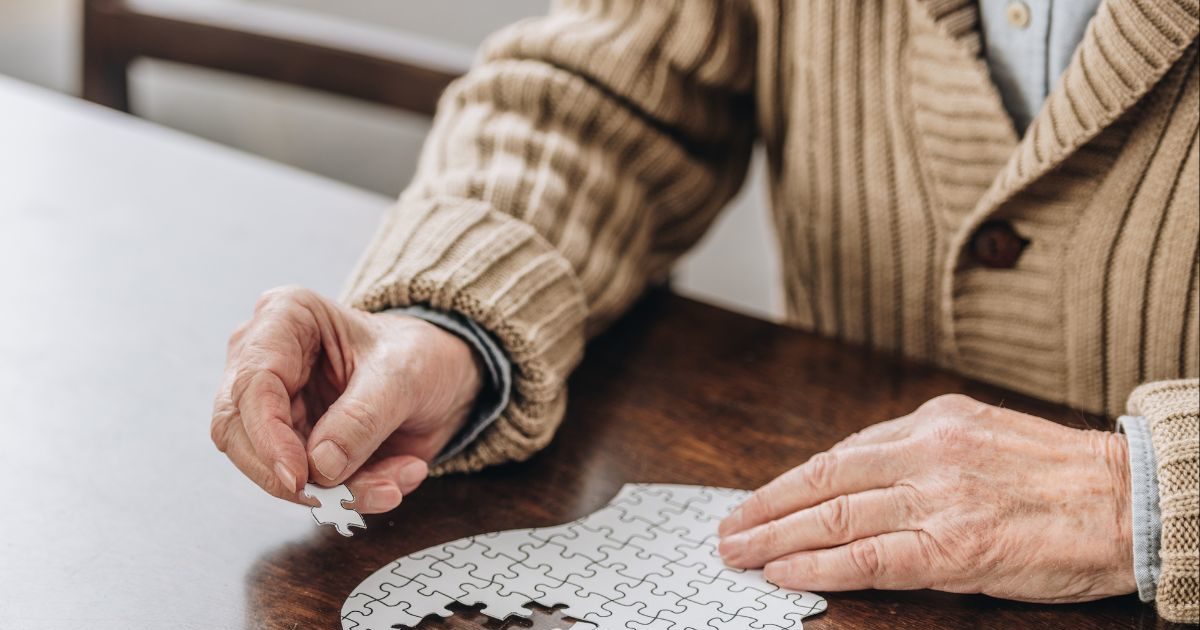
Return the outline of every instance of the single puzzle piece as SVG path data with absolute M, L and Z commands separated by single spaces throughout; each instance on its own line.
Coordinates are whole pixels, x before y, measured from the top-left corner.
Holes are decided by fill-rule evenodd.
M 311 513 L 319 525 L 333 525 L 341 536 L 351 537 L 354 533 L 348 528 L 352 526 L 365 529 L 366 525 L 361 515 L 351 508 L 347 508 L 344 504 L 355 500 L 352 492 L 344 485 L 327 488 L 310 483 L 305 485 L 303 494 L 320 502 L 320 506 L 311 508 Z
M 783 590 L 765 581 L 761 572 L 725 568 L 717 551 L 716 524 L 750 494 L 746 491 L 692 486 L 640 484 L 626 485 L 610 503 L 588 517 L 557 527 L 490 533 L 447 543 L 397 560 L 365 579 L 346 600 L 342 610 L 343 630 L 413 627 L 425 614 L 449 615 L 444 606 L 453 601 L 468 605 L 483 604 L 482 612 L 499 621 L 511 616 L 528 618 L 530 602 L 548 607 L 565 606 L 565 615 L 606 629 L 727 630 L 800 629 L 802 618 L 825 611 L 826 600 L 814 594 Z

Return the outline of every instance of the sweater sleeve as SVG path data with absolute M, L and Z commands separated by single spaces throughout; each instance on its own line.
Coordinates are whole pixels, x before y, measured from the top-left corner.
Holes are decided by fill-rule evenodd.
M 1200 622 L 1200 379 L 1149 382 L 1134 390 L 1128 402 L 1129 413 L 1144 416 L 1148 422 L 1156 460 L 1158 489 L 1161 517 L 1160 559 L 1161 571 L 1157 586 L 1157 607 L 1160 615 L 1167 620 L 1192 623 Z
M 616 317 L 653 281 L 664 278 L 674 260 L 696 242 L 743 181 L 754 137 L 752 94 L 755 26 L 745 3 L 728 0 L 579 0 L 556 3 L 549 16 L 521 22 L 489 38 L 473 70 L 446 89 L 413 181 L 386 216 L 351 280 L 346 298 L 356 307 L 376 312 L 417 303 L 465 315 L 494 335 L 515 364 L 512 399 L 500 418 L 461 453 L 436 467 L 438 472 L 467 471 L 530 456 L 550 440 L 565 411 L 567 376 L 581 358 L 586 339 Z

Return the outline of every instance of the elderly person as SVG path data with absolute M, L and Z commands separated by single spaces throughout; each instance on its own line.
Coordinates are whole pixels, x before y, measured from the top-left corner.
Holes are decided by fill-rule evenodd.
M 413 182 L 386 218 L 351 282 L 346 306 L 297 288 L 269 291 L 231 341 L 226 381 L 214 407 L 213 439 L 238 467 L 270 494 L 294 501 L 303 483 L 350 484 L 364 512 L 393 510 L 430 472 L 464 472 L 528 457 L 549 442 L 565 411 L 567 378 L 590 336 L 613 320 L 701 236 L 741 185 L 755 140 L 765 144 L 789 322 L 805 330 L 947 368 L 1015 390 L 1119 419 L 1123 433 L 1079 430 L 950 394 L 855 434 L 763 487 L 721 524 L 721 554 L 734 567 L 765 567 L 766 579 L 794 589 L 937 589 L 1043 602 L 1077 602 L 1137 591 L 1167 619 L 1197 621 L 1198 338 L 1198 105 L 1196 0 L 577 1 L 494 35 L 474 70 L 447 90 Z

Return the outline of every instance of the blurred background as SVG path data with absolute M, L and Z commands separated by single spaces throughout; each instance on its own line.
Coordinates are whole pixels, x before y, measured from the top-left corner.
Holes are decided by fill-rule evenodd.
M 409 180 L 430 121 L 426 115 L 360 99 L 202 67 L 139 57 L 128 68 L 128 109 L 137 116 L 387 196 L 396 196 Z M 509 23 L 546 12 L 549 0 L 438 0 L 434 2 L 400 2 L 396 0 L 129 0 L 129 6 L 163 14 L 175 20 L 264 32 L 276 38 L 294 38 L 323 47 L 403 55 L 442 69 L 466 67 L 486 35 Z M 779 319 L 783 308 L 778 286 L 778 261 L 766 207 L 762 160 L 757 156 L 745 188 L 701 245 L 680 262 L 674 284 L 681 293 L 762 317 Z M 85 1 L 97 6 L 120 4 L 109 0 L 0 0 L 0 73 L 73 95 L 83 95 Z M 133 41 L 135 34 L 122 32 L 124 22 L 112 21 L 105 26 L 103 37 Z M 269 54 L 261 48 L 236 49 L 252 63 Z

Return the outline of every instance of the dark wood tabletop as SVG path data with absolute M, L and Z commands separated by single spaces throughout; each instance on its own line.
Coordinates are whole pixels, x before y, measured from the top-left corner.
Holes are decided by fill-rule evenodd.
M 1079 427 L 1100 427 L 1105 421 L 1019 396 L 938 370 L 916 366 L 659 291 L 641 302 L 628 316 L 590 345 L 585 362 L 572 380 L 568 416 L 553 444 L 528 462 L 495 468 L 476 475 L 440 478 L 428 482 L 391 514 L 367 518 L 368 530 L 349 541 L 327 531 L 264 553 L 247 579 L 250 618 L 265 627 L 334 627 L 345 596 L 366 576 L 393 559 L 433 545 L 484 532 L 559 524 L 586 515 L 605 504 L 625 482 L 658 482 L 713 485 L 752 489 L 868 424 L 908 413 L 928 398 L 955 391 Z M 1145 628 L 1158 623 L 1152 609 L 1131 596 L 1071 606 L 1030 605 L 980 597 L 924 592 L 827 593 L 828 612 L 805 621 L 806 629 L 863 628 Z M 531 625 L 492 622 L 465 608 L 450 620 L 428 619 L 423 628 L 517 628 Z

